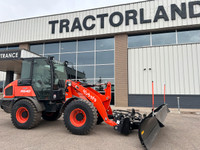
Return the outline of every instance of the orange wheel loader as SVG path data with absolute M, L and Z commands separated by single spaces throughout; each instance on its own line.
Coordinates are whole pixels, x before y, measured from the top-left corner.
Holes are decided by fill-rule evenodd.
M 23 129 L 30 129 L 35 127 L 40 123 L 41 117 L 45 120 L 52 121 L 57 120 L 64 113 L 64 123 L 66 127 L 71 133 L 81 135 L 88 134 L 97 123 L 99 124 L 104 121 L 107 125 L 113 126 L 114 130 L 118 131 L 123 134 L 128 135 L 133 129 L 138 129 L 139 138 L 142 144 L 146 149 L 150 149 L 153 142 L 161 127 L 164 127 L 163 123 L 169 111 L 166 103 L 160 106 L 147 116 L 139 113 L 132 109 L 131 111 L 119 110 L 112 110 L 110 106 L 111 96 L 111 84 L 109 81 L 106 85 L 105 94 L 101 94 L 92 88 L 100 85 L 90 85 L 86 83 L 78 81 L 71 81 L 75 76 L 75 72 L 72 68 L 68 67 L 66 62 L 62 63 L 54 61 L 52 57 L 46 58 L 31 58 L 23 60 L 22 65 L 21 79 L 13 81 L 4 88 L 3 99 L 0 100 L 0 105 L 3 110 L 8 113 L 11 113 L 11 121 L 16 128 Z M 84 73 L 78 72 L 78 78 L 84 77 Z

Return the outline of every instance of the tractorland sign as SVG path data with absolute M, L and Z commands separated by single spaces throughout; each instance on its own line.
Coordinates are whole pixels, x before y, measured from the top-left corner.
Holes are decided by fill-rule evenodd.
M 192 1 L 187 4 L 185 3 L 181 3 L 181 6 L 177 6 L 176 4 L 171 4 L 170 9 L 171 13 L 170 14 L 172 15 L 167 14 L 166 9 L 164 6 L 158 6 L 155 12 L 155 14 L 153 18 L 146 18 L 144 14 L 145 14 L 145 9 L 140 7 L 139 12 L 134 9 L 128 10 L 125 11 L 125 15 L 118 11 L 116 11 L 110 14 L 106 13 L 102 14 L 95 15 L 97 16 L 91 15 L 85 16 L 84 20 L 80 20 L 79 17 L 75 17 L 72 22 L 70 19 L 54 20 L 48 22 L 51 27 L 51 33 L 55 35 L 55 30 L 59 30 L 59 33 L 68 32 L 73 32 L 76 30 L 80 31 L 85 30 L 91 30 L 95 28 L 96 27 L 95 20 L 99 19 L 100 23 L 100 27 L 101 29 L 105 28 L 105 19 L 108 19 L 109 21 L 110 26 L 115 27 L 120 27 L 124 22 L 127 27 L 131 24 L 137 25 L 138 24 L 143 24 L 150 23 L 154 22 L 155 23 L 159 21 L 160 20 L 169 21 L 170 19 L 172 20 L 176 20 L 178 15 L 181 19 L 186 19 L 187 17 L 192 18 L 200 17 L 200 1 Z M 195 11 L 195 7 L 198 7 L 198 12 Z M 119 21 L 117 21 L 113 18 L 117 17 Z M 93 23 L 88 25 L 89 20 L 90 22 L 92 21 Z M 190 11 L 188 12 L 189 16 L 187 16 L 187 11 Z
M 17 50 L 19 51 L 6 51 L 0 52 L 0 60 L 6 60 L 13 59 L 17 59 L 21 57 L 21 51 Z

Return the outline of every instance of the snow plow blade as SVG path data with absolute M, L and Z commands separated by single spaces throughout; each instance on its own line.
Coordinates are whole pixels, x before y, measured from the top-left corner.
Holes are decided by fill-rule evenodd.
M 154 111 L 154 113 L 157 119 L 158 120 L 161 127 L 164 127 L 164 120 L 165 120 L 168 113 L 170 112 L 168 108 L 167 104 L 164 104 L 160 106 Z
M 150 149 L 153 143 L 159 132 L 161 127 L 164 127 L 164 124 L 163 124 L 169 110 L 166 104 L 164 104 L 160 106 L 153 112 L 155 113 L 151 113 L 146 117 L 144 118 L 140 124 L 138 132 L 139 138 L 141 142 L 141 143 L 146 149 Z

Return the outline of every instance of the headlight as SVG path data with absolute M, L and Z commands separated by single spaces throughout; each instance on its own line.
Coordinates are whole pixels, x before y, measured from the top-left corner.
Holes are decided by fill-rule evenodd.
M 68 87 L 69 86 L 72 86 L 72 83 L 71 82 L 67 82 Z

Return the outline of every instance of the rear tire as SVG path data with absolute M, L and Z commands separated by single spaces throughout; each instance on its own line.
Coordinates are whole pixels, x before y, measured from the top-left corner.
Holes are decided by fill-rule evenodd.
M 42 112 L 42 117 L 44 120 L 51 121 L 55 121 L 59 119 L 61 117 L 62 113 L 59 112 L 61 111 L 56 111 L 58 112 Z
M 86 100 L 80 99 L 81 100 L 76 100 L 71 102 L 65 109 L 64 114 L 64 122 L 66 127 L 71 133 L 79 135 L 84 135 L 89 133 L 96 123 L 97 121 L 97 113 L 95 108 L 92 103 Z
M 9 111 L 11 110 L 3 106 L 0 107 L 5 111 L 3 112 L 10 113 L 12 113 Z
M 41 117 L 41 112 L 38 112 L 34 104 L 28 100 L 24 99 L 17 101 L 13 106 L 11 114 L 11 119 L 13 124 L 16 128 L 23 129 L 30 129 L 35 127 L 40 123 Z
M 5 111 L 3 112 L 10 113 L 11 113 L 12 102 L 8 101 L 3 101 L 1 105 L 1 108 Z

